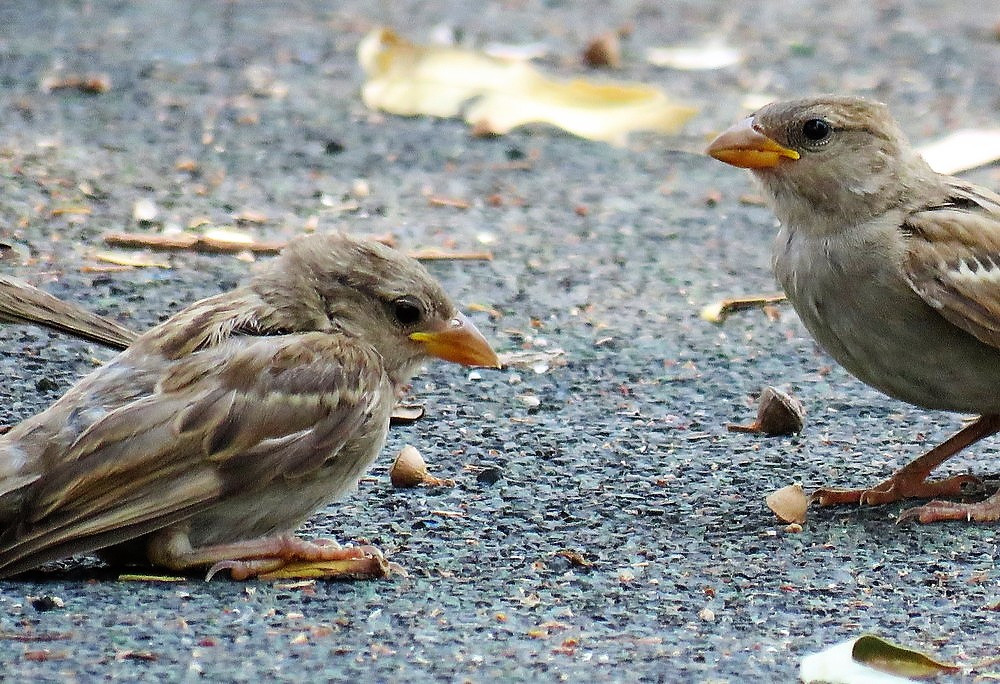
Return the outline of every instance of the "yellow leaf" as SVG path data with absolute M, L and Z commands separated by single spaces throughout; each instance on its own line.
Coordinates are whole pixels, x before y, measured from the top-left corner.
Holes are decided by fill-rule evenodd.
M 168 269 L 172 266 L 167 262 L 155 260 L 143 255 L 108 252 L 99 252 L 93 256 L 99 261 L 120 266 L 134 267 L 139 268 L 152 267 Z
M 916 679 L 927 679 L 943 673 L 962 671 L 956 666 L 938 662 L 919 652 L 898 646 L 873 635 L 867 635 L 836 644 L 816 653 L 805 656 L 800 663 L 800 680 L 806 684 L 823 682 L 827 684 L 916 684 Z
M 1000 159 L 1000 129 L 962 129 L 943 138 L 919 147 L 918 151 L 935 171 L 945 174 L 954 174 L 994 163 Z
M 584 138 L 618 144 L 624 143 L 628 132 L 642 130 L 670 133 L 675 131 L 695 113 L 696 109 L 672 103 L 661 90 L 644 84 L 597 83 L 581 80 L 561 81 L 550 78 L 524 62 L 507 60 L 464 49 L 422 46 L 406 41 L 390 29 L 380 28 L 368 34 L 358 47 L 358 59 L 368 78 L 362 89 L 363 102 L 369 107 L 404 116 L 426 115 L 440 117 L 458 116 L 464 110 L 464 119 L 479 131 L 500 134 L 527 123 L 548 123 Z
M 852 659 L 880 671 L 906 677 L 930 677 L 946 672 L 955 672 L 960 671 L 959 667 L 937 661 L 922 653 L 899 646 L 873 635 L 866 635 L 857 639 L 852 650 Z

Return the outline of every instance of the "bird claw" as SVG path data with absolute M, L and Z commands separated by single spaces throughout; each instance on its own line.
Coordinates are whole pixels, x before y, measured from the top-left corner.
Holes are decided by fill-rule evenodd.
M 995 495 L 984 501 L 973 503 L 964 503 L 936 500 L 930 502 L 924 505 L 910 508 L 904 511 L 898 516 L 896 523 L 901 524 L 909 520 L 915 520 L 921 524 L 925 524 L 944 521 L 962 521 L 967 522 L 990 523 L 1000 520 L 1000 495 Z
M 933 499 L 937 497 L 967 497 L 979 495 L 986 490 L 981 479 L 971 474 L 963 474 L 940 480 L 927 481 L 894 476 L 869 489 L 850 489 L 822 488 L 815 491 L 810 499 L 820 506 L 851 504 L 862 506 L 876 506 L 912 498 L 920 498 Z
M 329 539 L 311 542 L 295 539 L 286 541 L 288 546 L 283 554 L 272 557 L 249 559 L 230 559 L 218 561 L 212 565 L 207 574 L 206 581 L 222 570 L 228 570 L 232 579 L 237 581 L 255 578 L 263 580 L 288 579 L 376 579 L 390 576 L 395 570 L 400 574 L 406 574 L 399 565 L 387 561 L 381 551 L 372 546 L 342 547 Z

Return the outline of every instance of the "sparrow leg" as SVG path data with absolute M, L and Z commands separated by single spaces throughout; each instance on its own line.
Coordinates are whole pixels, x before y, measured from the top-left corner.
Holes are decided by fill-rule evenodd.
M 262 579 L 318 578 L 343 579 L 375 579 L 389 576 L 394 569 L 402 570 L 386 561 L 380 550 L 370 546 L 344 548 L 327 540 L 307 541 L 290 534 L 258 538 L 231 543 L 193 548 L 184 529 L 171 528 L 151 537 L 147 547 L 148 559 L 155 564 L 178 570 L 210 566 L 206 580 L 221 570 L 229 570 L 232 579 L 241 580 L 256 577 Z
M 921 523 L 929 523 L 943 521 L 958 521 L 992 523 L 1000 520 L 1000 491 L 982 501 L 974 503 L 963 503 L 935 500 L 924 505 L 908 509 L 902 512 L 896 522 L 901 523 L 907 520 L 915 519 Z
M 980 417 L 951 437 L 897 471 L 888 479 L 872 488 L 854 490 L 830 488 L 820 488 L 811 497 L 821 506 L 844 504 L 879 505 L 909 498 L 932 498 L 944 496 L 961 496 L 967 494 L 975 487 L 981 485 L 981 481 L 973 475 L 958 475 L 942 480 L 928 481 L 927 478 L 933 469 L 963 449 L 1000 430 L 1000 415 L 988 415 Z

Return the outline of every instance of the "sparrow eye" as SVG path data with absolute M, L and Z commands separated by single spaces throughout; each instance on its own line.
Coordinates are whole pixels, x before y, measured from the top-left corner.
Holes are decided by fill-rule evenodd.
M 832 133 L 832 127 L 828 122 L 822 119 L 809 119 L 802 126 L 802 133 L 805 138 L 812 142 L 818 142 L 827 138 Z
M 398 323 L 406 328 L 420 322 L 423 316 L 423 312 L 419 302 L 412 298 L 408 297 L 401 297 L 392 302 L 391 308 L 392 314 Z

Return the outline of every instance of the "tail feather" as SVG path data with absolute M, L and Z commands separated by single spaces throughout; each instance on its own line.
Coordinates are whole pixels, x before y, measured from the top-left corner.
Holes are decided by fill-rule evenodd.
M 119 350 L 127 348 L 137 337 L 136 333 L 109 319 L 58 298 L 21 280 L 7 276 L 0 276 L 0 320 L 11 322 L 35 324 Z

